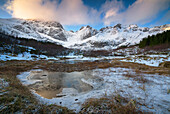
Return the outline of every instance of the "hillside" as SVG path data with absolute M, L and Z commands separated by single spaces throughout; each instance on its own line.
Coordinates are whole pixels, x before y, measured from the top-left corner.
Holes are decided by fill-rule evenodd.
M 108 27 L 102 28 L 99 30 L 93 29 L 92 27 L 88 26 L 83 27 L 79 30 L 75 32 L 71 31 L 66 31 L 62 25 L 60 23 L 52 21 L 33 20 L 13 19 L 0 19 L 0 31 L 1 33 L 15 37 L 31 39 L 34 39 L 38 41 L 51 42 L 69 48 L 85 50 L 102 50 L 115 49 L 122 46 L 128 46 L 138 44 L 141 40 L 149 35 L 156 35 L 157 33 L 161 33 L 170 27 L 170 25 L 157 26 L 152 28 L 143 27 L 139 27 L 136 25 L 124 25 L 118 24 L 114 26 L 110 26 Z
M 151 46 L 162 45 L 167 45 L 165 44 L 169 45 L 170 48 L 170 30 L 166 31 L 163 31 L 165 32 L 156 35 L 148 36 L 148 37 L 143 39 L 139 44 L 139 47 L 142 48 L 148 46 L 153 47 Z

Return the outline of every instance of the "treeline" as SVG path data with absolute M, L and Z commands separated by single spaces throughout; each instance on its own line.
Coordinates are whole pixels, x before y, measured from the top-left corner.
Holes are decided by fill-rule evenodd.
M 0 33 L 0 47 L 5 49 L 4 51 L 12 53 L 17 54 L 25 52 L 27 52 L 27 49 L 24 47 L 17 46 L 19 45 L 31 47 L 35 48 L 37 50 L 33 50 L 32 49 L 31 54 L 44 54 L 48 56 L 61 56 L 68 55 L 68 54 L 73 52 L 73 50 L 66 48 L 60 45 L 55 44 L 50 42 L 45 42 L 39 41 L 32 39 L 20 38 L 7 35 L 6 35 L 2 33 Z M 4 48 L 5 47 L 10 47 L 8 48 Z
M 39 41 L 32 39 L 21 38 L 8 35 L 5 34 L 0 32 L 0 53 L 6 53 L 17 54 L 21 54 L 25 52 L 30 52 L 32 54 L 41 55 L 41 54 L 49 56 L 65 56 L 71 54 L 69 53 L 73 53 L 75 55 L 82 55 L 88 57 L 108 56 L 112 54 L 112 51 L 101 50 L 97 51 L 92 51 L 94 50 L 88 51 L 76 49 L 70 49 L 66 48 L 61 45 L 58 45 L 54 43 L 44 41 Z M 32 47 L 36 50 L 31 50 L 31 51 L 26 47 Z
M 170 30 L 166 31 L 162 32 L 164 33 L 160 33 L 156 35 L 149 36 L 146 38 L 144 38 L 141 42 L 140 40 L 139 46 L 140 48 L 144 48 L 144 47 L 148 46 L 152 47 L 153 46 L 165 44 L 169 44 L 170 46 Z

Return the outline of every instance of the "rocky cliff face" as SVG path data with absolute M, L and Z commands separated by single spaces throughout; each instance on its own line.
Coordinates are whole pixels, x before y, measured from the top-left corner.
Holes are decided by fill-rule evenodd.
M 65 41 L 67 40 L 65 35 L 64 34 L 65 31 L 63 27 L 60 23 L 52 21 L 48 21 L 32 20 L 14 19 L 5 19 L 7 20 L 1 19 L 0 22 L 0 27 L 1 31 L 5 32 L 5 33 L 10 35 L 15 36 L 26 38 L 31 38 L 39 40 L 50 40 L 50 37 L 52 41 L 54 39 L 58 40 Z
M 99 32 L 97 30 L 92 28 L 93 27 L 87 26 L 85 27 L 80 28 L 80 30 L 75 33 L 82 39 L 80 40 L 84 40 L 97 34 Z
M 88 26 L 83 27 L 79 30 L 76 32 L 70 31 L 66 31 L 60 23 L 53 21 L 32 20 L 14 19 L 0 19 L 0 32 L 13 36 L 19 37 L 22 38 L 35 39 L 39 41 L 47 41 L 58 44 L 62 45 L 68 48 L 76 48 L 84 50 L 104 50 L 113 49 L 117 48 L 121 46 L 126 46 L 138 44 L 141 40 L 149 35 L 153 35 L 164 31 L 169 29 L 170 28 L 170 24 L 160 26 L 152 27 L 154 28 L 143 27 L 139 27 L 136 25 L 124 25 L 118 24 L 114 26 L 105 27 L 100 29 L 100 30 L 93 29 L 92 27 Z

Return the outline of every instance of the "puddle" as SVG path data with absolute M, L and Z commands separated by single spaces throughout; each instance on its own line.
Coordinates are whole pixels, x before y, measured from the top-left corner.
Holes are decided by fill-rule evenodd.
M 140 106 L 141 110 L 148 112 L 159 113 L 169 113 L 170 109 L 170 94 L 168 93 L 170 86 L 170 76 L 166 76 L 155 74 L 140 74 L 135 72 L 131 69 L 123 68 L 108 68 L 104 69 L 97 69 L 88 71 L 67 73 L 65 72 L 49 72 L 40 70 L 36 71 L 33 70 L 29 72 L 25 72 L 17 76 L 21 81 L 22 83 L 30 88 L 30 90 L 33 90 L 33 94 L 41 101 L 48 104 L 55 104 L 61 106 L 66 107 L 77 112 L 81 111 L 81 106 L 87 99 L 92 98 L 100 98 L 106 95 L 115 95 L 120 94 L 121 96 L 136 100 L 138 102 L 145 105 Z M 127 75 L 131 75 L 131 77 L 127 77 Z
M 87 84 L 84 80 L 92 79 L 94 81 L 99 79 L 99 77 L 92 76 L 92 71 L 76 72 L 67 73 L 65 72 L 56 72 L 38 71 L 31 71 L 28 77 L 27 76 L 28 81 L 32 81 L 36 83 L 34 83 L 29 85 L 28 87 L 34 90 L 35 90 L 36 93 L 45 98 L 51 99 L 57 97 L 61 97 L 69 95 L 73 95 L 74 96 L 78 94 L 78 93 L 87 92 L 93 89 L 93 86 L 88 83 Z

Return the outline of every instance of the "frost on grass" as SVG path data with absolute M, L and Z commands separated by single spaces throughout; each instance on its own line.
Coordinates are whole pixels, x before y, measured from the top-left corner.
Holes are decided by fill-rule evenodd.
M 92 76 L 87 78 L 86 79 L 87 73 L 83 73 L 85 72 L 89 72 L 90 71 L 85 71 L 78 73 L 82 75 L 82 76 L 79 81 L 81 81 L 93 87 L 93 89 L 89 91 L 82 92 L 78 92 L 73 86 L 72 89 L 66 87 L 63 90 L 62 95 L 63 93 L 66 95 L 58 97 L 57 96 L 50 99 L 45 98 L 36 92 L 35 88 L 31 88 L 31 90 L 36 97 L 43 103 L 51 104 L 55 104 L 61 106 L 66 107 L 75 111 L 75 112 L 79 112 L 80 111 L 82 107 L 81 105 L 91 98 L 101 98 L 107 96 L 117 96 L 118 94 L 122 97 L 127 97 L 130 99 L 134 99 L 137 103 L 141 110 L 149 112 L 160 113 L 165 112 L 163 113 L 168 113 L 169 111 L 170 98 L 168 93 L 170 86 L 170 77 L 161 75 L 153 74 L 145 74 L 141 73 L 141 74 L 130 69 L 124 68 L 109 68 L 105 69 L 100 69 L 92 70 L 90 75 Z M 76 94 L 69 94 L 70 90 L 72 92 L 76 92 Z M 27 80 L 29 80 L 29 75 L 27 75 Z M 75 78 L 77 77 L 73 75 Z M 67 74 L 66 72 L 65 77 Z M 47 76 L 45 77 L 48 77 L 48 73 Z M 34 75 L 31 76 L 34 77 Z M 63 82 L 63 80 L 60 81 Z
M 0 60 L 4 61 L 13 60 L 43 60 L 41 59 L 48 60 L 52 60 L 50 59 L 55 60 L 59 60 L 57 58 L 53 57 L 49 57 L 45 55 L 41 55 L 31 54 L 29 52 L 25 52 L 22 54 L 14 55 L 10 54 L 12 53 L 0 54 Z
M 8 87 L 9 86 L 8 81 L 7 83 L 4 79 L 0 78 L 0 95 L 2 95 L 6 93 L 7 91 L 6 92 L 6 87 Z
M 154 66 L 157 67 L 161 64 L 159 63 L 162 63 L 166 61 L 170 61 L 170 55 L 132 55 L 134 56 L 129 56 L 126 58 L 120 61 L 131 62 L 143 64 L 150 66 Z
M 33 84 L 40 81 L 42 80 L 29 80 L 28 78 L 30 77 L 31 79 L 31 75 L 30 72 L 34 72 L 36 70 L 32 70 L 29 72 L 25 72 L 19 75 L 17 75 L 17 79 L 18 77 L 22 83 L 22 84 L 27 85 Z M 43 70 L 37 69 L 36 72 L 40 72 L 39 71 L 41 72 Z

